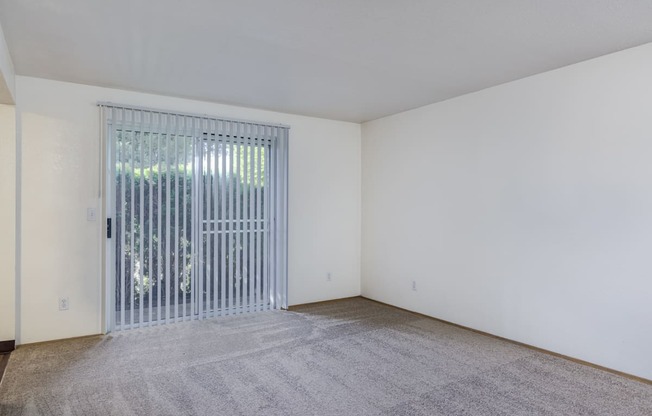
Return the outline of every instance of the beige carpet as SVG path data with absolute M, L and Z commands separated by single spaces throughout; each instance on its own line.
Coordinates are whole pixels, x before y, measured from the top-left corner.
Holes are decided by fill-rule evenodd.
M 21 347 L 12 354 L 0 391 L 0 415 L 429 415 L 652 415 L 652 386 L 617 376 L 359 298 L 299 308 L 292 312 L 272 312 L 137 330 L 114 335 Z

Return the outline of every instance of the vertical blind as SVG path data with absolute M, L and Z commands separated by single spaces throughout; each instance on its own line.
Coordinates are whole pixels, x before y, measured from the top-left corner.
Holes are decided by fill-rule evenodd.
M 287 307 L 287 188 L 288 126 L 222 119 L 201 115 L 173 113 L 148 109 L 100 103 L 103 135 L 107 154 L 107 216 L 112 219 L 107 271 L 109 282 L 108 311 L 110 328 L 116 330 Z

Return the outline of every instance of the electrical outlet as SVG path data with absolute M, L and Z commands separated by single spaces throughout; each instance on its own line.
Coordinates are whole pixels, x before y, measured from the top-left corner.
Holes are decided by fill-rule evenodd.
M 60 311 L 64 311 L 69 309 L 69 298 L 67 297 L 60 297 L 59 300 L 59 309 Z
M 412 289 L 413 291 L 417 291 L 416 281 L 412 281 Z
M 332 281 L 332 274 L 331 272 L 327 272 L 327 281 Z

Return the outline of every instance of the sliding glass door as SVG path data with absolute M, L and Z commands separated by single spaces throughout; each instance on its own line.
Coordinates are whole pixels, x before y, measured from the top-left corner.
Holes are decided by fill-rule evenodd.
M 108 302 L 111 327 L 116 330 L 286 307 L 287 280 L 286 264 L 287 128 L 119 107 L 103 107 L 108 155 L 108 212 L 110 217 L 109 270 L 113 283 Z
M 201 141 L 198 150 L 198 160 L 201 168 L 197 170 L 199 189 L 198 217 L 201 223 L 198 245 L 199 257 L 203 259 L 199 273 L 199 310 L 233 313 L 269 309 L 271 299 L 270 292 L 273 281 L 270 277 L 270 236 L 269 165 L 268 155 L 271 145 L 267 140 L 257 140 L 247 143 L 237 137 L 212 137 Z

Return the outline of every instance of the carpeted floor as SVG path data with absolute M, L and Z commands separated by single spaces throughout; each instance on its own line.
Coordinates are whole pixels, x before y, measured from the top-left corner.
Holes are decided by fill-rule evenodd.
M 418 415 L 652 415 L 652 390 L 651 386 L 359 298 L 303 307 L 291 312 L 271 312 L 136 330 L 114 335 L 19 347 L 11 356 L 0 390 L 0 415 Z

